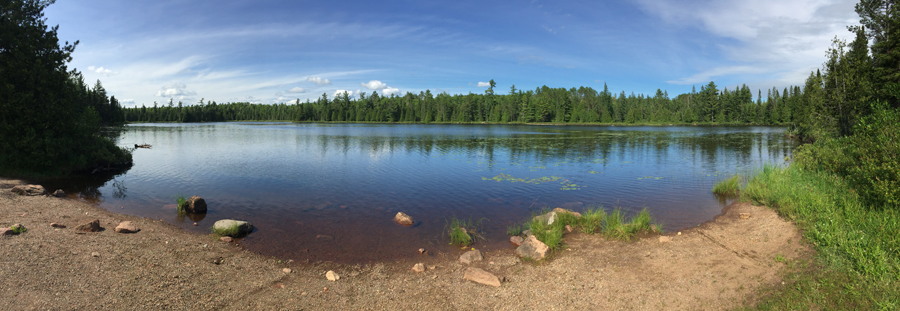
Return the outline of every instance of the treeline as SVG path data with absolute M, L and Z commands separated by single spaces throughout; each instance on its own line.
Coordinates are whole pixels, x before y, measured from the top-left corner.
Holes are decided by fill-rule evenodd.
M 435 95 L 428 91 L 413 94 L 381 96 L 375 91 L 370 95 L 364 93 L 352 98 L 345 93 L 331 99 L 325 94 L 315 101 L 271 105 L 240 102 L 219 104 L 214 101 L 206 103 L 202 100 L 196 105 L 188 105 L 170 100 L 167 105 L 144 106 L 124 109 L 124 119 L 129 122 L 203 122 L 249 120 L 368 122 L 461 122 L 520 123 L 541 122 L 564 123 L 623 123 L 627 124 L 664 123 L 720 123 L 787 124 L 795 121 L 794 116 L 804 110 L 801 87 L 768 90 L 766 100 L 761 100 L 761 91 L 754 102 L 751 90 L 745 85 L 730 90 L 726 87 L 720 90 L 714 82 L 702 86 L 700 90 L 670 98 L 667 92 L 659 90 L 652 96 L 609 92 L 607 85 L 601 92 L 589 87 L 569 88 L 552 88 L 545 86 L 528 91 L 518 90 L 513 85 L 507 94 L 494 94 L 495 82 L 491 79 L 489 88 L 482 94 L 451 95 L 444 93 Z
M 101 125 L 122 124 L 126 115 L 114 97 L 110 98 L 99 82 L 92 88 L 87 86 L 78 70 L 68 70 L 67 65 L 78 42 L 60 45 L 56 27 L 47 27 L 42 11 L 53 1 L 22 0 L 0 1 L 0 85 L 0 173 L 7 175 L 55 175 L 81 171 L 95 171 L 100 168 L 106 169 L 129 166 L 132 161 L 131 154 L 100 135 Z

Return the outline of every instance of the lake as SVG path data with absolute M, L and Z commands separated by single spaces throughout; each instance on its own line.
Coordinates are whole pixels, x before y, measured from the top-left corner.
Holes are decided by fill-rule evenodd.
M 228 123 L 154 124 L 129 124 L 117 140 L 119 145 L 152 144 L 152 149 L 135 149 L 133 168 L 120 174 L 43 182 L 50 190 L 61 188 L 110 211 L 159 219 L 193 232 L 206 233 L 216 220 L 228 218 L 248 220 L 258 229 L 239 243 L 252 251 L 292 260 L 327 260 L 352 263 L 413 257 L 420 246 L 435 252 L 452 250 L 445 230 L 450 217 L 481 221 L 484 239 L 475 245 L 483 250 L 509 247 L 506 226 L 523 222 L 543 209 L 560 206 L 580 211 L 588 207 L 621 208 L 631 215 L 645 207 L 667 231 L 694 226 L 714 218 L 729 201 L 711 194 L 713 184 L 738 172 L 745 175 L 765 163 L 783 163 L 795 146 L 780 127 L 737 126 L 721 127 L 697 126 L 642 127 L 600 126 L 356 124 L 323 124 L 267 122 L 236 122 Z M 206 215 L 177 216 L 174 197 L 178 195 L 204 197 L 210 209 Z M 392 221 L 399 210 L 415 218 L 416 226 L 400 227 Z

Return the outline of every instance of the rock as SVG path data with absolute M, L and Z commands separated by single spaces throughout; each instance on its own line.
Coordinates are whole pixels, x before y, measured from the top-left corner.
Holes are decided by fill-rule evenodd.
M 425 267 L 423 263 L 418 263 L 414 265 L 411 270 L 417 273 L 420 273 L 425 271 Z
M 66 228 L 66 226 L 61 224 L 55 223 L 51 223 L 50 226 L 54 228 Z
M 65 192 L 61 189 L 58 189 L 52 194 L 56 197 L 62 198 L 67 196 Z
M 15 234 L 14 230 L 10 228 L 0 228 L 0 235 L 5 236 L 10 236 Z
M 12 187 L 11 192 L 21 195 L 32 196 L 44 195 L 46 192 L 43 186 L 37 185 L 19 185 Z
M 520 246 L 521 246 L 524 241 L 524 239 L 520 236 L 512 236 L 511 238 L 510 236 L 510 241 L 513 245 Z
M 132 222 L 130 221 L 123 221 L 115 228 L 115 232 L 120 233 L 135 233 L 141 230 Z
M 557 207 L 552 210 L 552 212 L 554 212 L 558 214 L 569 214 L 573 215 L 577 218 L 580 218 L 582 215 L 580 213 L 571 211 L 563 208 Z M 571 203 L 567 203 L 567 205 L 569 204 Z
M 224 242 L 229 243 L 233 241 L 234 240 L 230 237 L 226 236 L 222 237 L 220 237 L 220 240 Z
M 666 236 L 659 236 L 659 242 L 662 243 L 667 243 L 672 241 L 672 237 Z
M 459 261 L 464 264 L 469 264 L 476 261 L 480 261 L 483 260 L 483 256 L 481 252 L 478 250 L 472 250 L 463 254 L 459 257 Z
M 421 254 L 425 254 L 427 252 L 424 248 L 420 248 L 419 250 L 418 248 L 418 253 Z
M 464 275 L 464 279 L 472 281 L 477 283 L 497 287 L 502 286 L 498 277 L 482 269 L 470 267 L 468 267 Z
M 288 268 L 284 268 L 281 270 L 285 273 L 290 274 L 292 271 L 292 269 Z
M 412 217 L 402 212 L 398 212 L 395 216 L 394 220 L 399 224 L 405 226 L 411 226 L 415 223 L 414 222 Z
M 534 219 L 544 222 L 548 225 L 550 225 L 554 223 L 558 218 L 557 213 L 552 211 L 545 214 L 539 215 L 534 217 Z
M 750 218 L 750 213 L 740 213 L 739 215 L 741 219 L 746 219 Z
M 517 256 L 530 258 L 536 260 L 540 260 L 544 259 L 549 251 L 549 247 L 545 244 L 532 235 L 525 239 L 522 245 L 517 248 L 516 251 Z
M 98 232 L 104 230 L 99 224 L 99 220 L 94 220 L 90 222 L 85 224 L 79 225 L 76 229 L 76 230 L 86 232 Z
M 532 236 L 533 234 L 530 229 L 526 229 L 528 230 L 524 230 L 522 233 L 524 236 L 529 237 L 527 236 Z
M 340 276 L 333 271 L 330 270 L 326 272 L 326 278 L 330 281 L 336 281 L 340 279 Z
M 249 222 L 229 219 L 224 219 L 215 222 L 213 226 L 213 232 L 219 235 L 226 236 L 236 237 L 240 237 L 245 235 L 251 233 L 254 227 Z
M 565 228 L 565 230 L 569 233 L 573 232 L 574 228 L 570 225 L 566 225 Z
M 93 257 L 100 257 L 100 253 L 98 252 L 92 252 L 91 255 Z
M 207 205 L 204 199 L 200 197 L 196 196 L 192 196 L 186 200 L 186 204 L 185 211 L 189 213 L 207 213 Z

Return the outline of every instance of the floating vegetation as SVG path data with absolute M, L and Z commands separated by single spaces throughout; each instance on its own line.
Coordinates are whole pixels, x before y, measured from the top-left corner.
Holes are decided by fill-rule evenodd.
M 647 177 L 639 177 L 636 179 L 640 180 L 647 179 L 652 179 L 656 180 L 663 179 L 663 177 L 645 176 Z
M 528 183 L 529 184 L 539 184 L 549 182 L 553 182 L 562 179 L 562 177 L 552 176 L 547 176 L 531 179 L 517 178 L 505 173 L 501 173 L 493 178 L 482 177 L 482 180 L 494 180 L 498 182 L 504 181 Z
M 600 174 L 604 172 L 590 171 L 588 172 L 591 174 Z

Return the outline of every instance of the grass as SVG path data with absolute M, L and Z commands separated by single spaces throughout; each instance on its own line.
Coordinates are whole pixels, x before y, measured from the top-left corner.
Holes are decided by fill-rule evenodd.
M 12 230 L 14 234 L 18 234 L 26 232 L 27 230 L 24 225 L 20 225 L 18 226 L 13 226 L 9 228 L 12 229 Z
M 715 184 L 712 190 L 714 194 L 727 195 L 733 195 L 738 193 L 740 185 L 740 177 L 737 173 L 731 177 L 727 179 L 721 181 Z
M 447 223 L 446 229 L 449 236 L 451 245 L 467 246 L 473 244 L 477 238 L 482 238 L 477 233 L 478 228 L 481 227 L 481 223 L 484 219 L 480 220 L 476 222 L 470 219 L 464 221 L 453 216 Z
M 512 224 L 508 226 L 506 231 L 508 236 L 516 236 L 522 234 L 523 230 L 523 225 L 519 224 Z
M 741 193 L 742 200 L 771 207 L 784 217 L 794 221 L 802 231 L 806 240 L 817 250 L 817 255 L 808 262 L 795 263 L 798 268 L 789 269 L 784 279 L 788 285 L 770 289 L 756 307 L 766 310 L 795 309 L 900 309 L 900 237 L 900 212 L 894 209 L 872 208 L 865 205 L 857 192 L 850 187 L 845 180 L 832 174 L 802 168 L 798 166 L 783 168 L 767 165 L 753 175 Z
M 185 214 L 185 210 L 187 206 L 186 198 L 182 195 L 178 194 L 175 198 L 177 204 L 176 207 L 177 211 L 179 215 L 183 215 Z
M 637 234 L 644 232 L 655 232 L 650 213 L 646 208 L 642 210 L 632 218 L 626 221 L 625 212 L 618 208 L 608 214 L 601 206 L 586 208 L 581 217 L 568 213 L 557 213 L 557 220 L 548 225 L 544 219 L 532 217 L 525 225 L 537 239 L 544 243 L 552 250 L 557 250 L 563 246 L 563 233 L 567 225 L 577 228 L 587 234 L 601 234 L 610 239 L 629 240 Z M 549 210 L 543 210 L 540 214 L 547 214 Z

